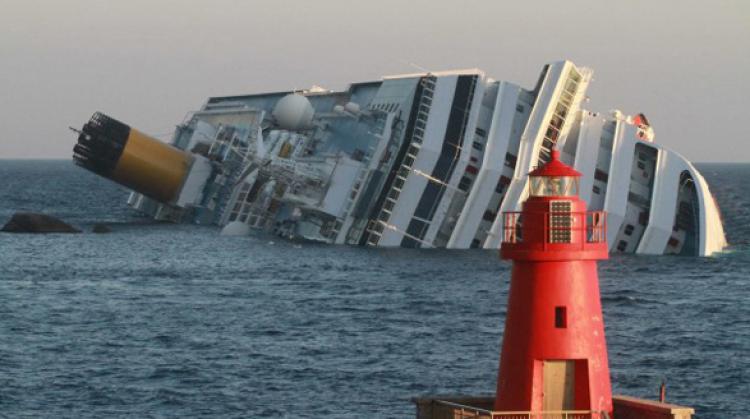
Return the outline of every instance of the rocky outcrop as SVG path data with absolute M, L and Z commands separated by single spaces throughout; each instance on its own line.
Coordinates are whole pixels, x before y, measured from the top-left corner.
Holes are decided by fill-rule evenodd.
M 43 214 L 33 213 L 15 213 L 0 231 L 12 233 L 80 233 L 81 231 L 77 229 L 57 218 Z
M 112 231 L 110 227 L 105 224 L 99 223 L 98 223 L 93 226 L 92 231 L 94 233 L 102 234 L 103 233 L 109 233 Z

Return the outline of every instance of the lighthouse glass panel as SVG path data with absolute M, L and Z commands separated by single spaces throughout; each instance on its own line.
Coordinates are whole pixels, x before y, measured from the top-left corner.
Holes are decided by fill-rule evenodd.
M 579 179 L 575 177 L 555 176 L 530 176 L 530 196 L 578 196 Z

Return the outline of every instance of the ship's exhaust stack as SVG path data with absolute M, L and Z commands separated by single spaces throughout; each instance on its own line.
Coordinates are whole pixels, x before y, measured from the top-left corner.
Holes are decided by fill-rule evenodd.
M 144 134 L 119 121 L 97 111 L 78 133 L 79 134 L 73 157 L 76 164 L 99 175 L 107 178 L 162 203 L 174 203 L 178 198 L 194 160 L 192 155 Z

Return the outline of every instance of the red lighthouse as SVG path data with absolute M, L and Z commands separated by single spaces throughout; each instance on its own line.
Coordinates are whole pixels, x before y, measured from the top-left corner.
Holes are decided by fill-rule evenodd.
M 529 174 L 529 196 L 520 213 L 505 213 L 504 234 L 500 257 L 513 261 L 509 298 L 494 410 L 537 413 L 543 417 L 563 417 L 564 412 L 575 411 L 585 418 L 610 418 L 613 410 L 610 379 L 597 272 L 597 261 L 608 257 L 604 212 L 587 212 L 585 202 L 578 198 L 579 172 L 559 161 L 559 152 L 554 150 L 550 162 Z

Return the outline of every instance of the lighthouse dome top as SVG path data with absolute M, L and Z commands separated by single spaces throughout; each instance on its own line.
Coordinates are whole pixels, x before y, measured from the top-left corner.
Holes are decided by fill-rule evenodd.
M 583 175 L 560 160 L 560 152 L 557 150 L 552 150 L 551 155 L 551 161 L 529 173 L 530 196 L 535 197 L 546 197 L 577 196 L 579 187 L 579 178 Z
M 583 175 L 573 168 L 567 165 L 560 160 L 560 151 L 555 149 L 551 151 L 551 158 L 549 162 L 529 173 L 529 176 L 561 177 L 580 177 Z

